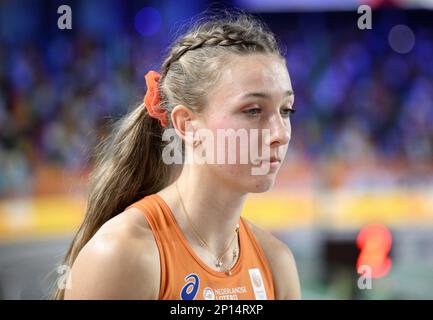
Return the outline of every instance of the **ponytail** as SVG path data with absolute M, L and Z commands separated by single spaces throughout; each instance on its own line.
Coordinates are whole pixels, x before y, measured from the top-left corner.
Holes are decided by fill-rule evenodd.
M 164 146 L 162 138 L 163 128 L 157 119 L 151 117 L 143 104 L 116 122 L 112 130 L 113 134 L 104 139 L 96 149 L 96 158 L 94 170 L 90 176 L 90 187 L 84 220 L 74 238 L 66 254 L 63 264 L 71 268 L 79 252 L 105 222 L 122 212 L 130 204 L 148 195 L 158 192 L 170 183 L 173 168 L 162 161 L 162 150 Z M 53 294 L 53 299 L 64 299 L 64 289 L 56 288 Z

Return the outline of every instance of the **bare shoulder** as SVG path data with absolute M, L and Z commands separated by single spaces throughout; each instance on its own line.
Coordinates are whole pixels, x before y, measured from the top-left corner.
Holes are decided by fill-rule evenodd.
M 131 208 L 114 217 L 105 223 L 82 249 L 78 255 L 71 269 L 71 287 L 65 290 L 65 299 L 157 299 L 159 292 L 159 282 L 160 276 L 159 253 L 151 230 L 143 214 L 137 209 Z
M 260 244 L 266 256 L 271 270 L 274 281 L 275 292 L 277 300 L 296 299 L 301 299 L 301 293 L 298 273 L 294 256 L 292 252 L 285 243 L 278 239 L 268 231 L 258 227 L 246 219 L 244 219 Z

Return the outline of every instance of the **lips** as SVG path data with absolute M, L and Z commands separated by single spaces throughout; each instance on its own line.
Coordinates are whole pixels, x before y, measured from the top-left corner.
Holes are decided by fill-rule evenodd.
M 271 157 L 270 160 L 270 162 L 281 162 L 281 159 L 276 157 Z
M 272 157 L 268 159 L 264 159 L 260 160 L 260 165 L 265 164 L 265 165 L 270 167 L 271 169 L 275 169 L 279 167 L 281 162 L 280 158 L 274 157 Z
M 281 159 L 277 157 L 273 156 L 273 157 L 268 158 L 270 159 L 262 159 L 259 161 L 264 162 L 271 162 L 269 163 L 277 162 L 281 162 Z

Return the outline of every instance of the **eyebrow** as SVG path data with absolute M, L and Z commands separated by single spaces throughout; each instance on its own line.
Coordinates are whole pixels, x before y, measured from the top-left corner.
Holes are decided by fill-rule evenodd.
M 242 98 L 257 97 L 257 98 L 270 99 L 270 95 L 266 93 L 262 92 L 253 92 L 245 94 Z M 295 95 L 294 94 L 293 90 L 288 90 L 284 92 L 284 96 L 286 97 L 291 96 Z

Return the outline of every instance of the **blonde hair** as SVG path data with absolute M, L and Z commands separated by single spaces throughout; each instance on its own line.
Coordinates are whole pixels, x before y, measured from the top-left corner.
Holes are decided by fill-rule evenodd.
M 166 164 L 162 161 L 162 149 L 165 145 L 162 139 L 163 129 L 158 120 L 150 117 L 144 105 L 140 105 L 115 123 L 111 135 L 102 140 L 95 150 L 95 162 L 94 169 L 89 178 L 89 191 L 85 216 L 65 256 L 63 264 L 71 267 L 81 249 L 94 235 L 104 223 L 120 213 L 129 205 L 145 196 L 158 192 L 171 183 L 175 176 L 174 167 Z M 256 53 L 271 54 L 283 57 L 274 35 L 256 18 L 241 12 L 235 13 L 222 13 L 203 16 L 172 44 L 160 68 L 161 77 L 159 83 L 161 99 L 160 106 L 170 113 L 175 105 L 182 104 L 198 113 L 206 104 L 206 96 L 211 87 L 217 83 L 222 65 L 230 59 L 230 55 L 244 55 Z M 52 295 L 53 299 L 64 299 L 64 289 L 55 288 Z

